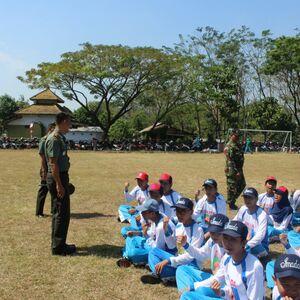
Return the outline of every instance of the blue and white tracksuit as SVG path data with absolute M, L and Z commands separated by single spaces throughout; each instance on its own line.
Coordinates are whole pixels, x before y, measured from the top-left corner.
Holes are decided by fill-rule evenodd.
M 136 201 L 137 201 L 140 206 L 145 200 L 150 198 L 149 192 L 147 186 L 147 189 L 143 190 L 138 186 L 136 186 L 132 191 L 128 192 L 129 191 L 124 191 L 124 195 L 127 202 Z M 128 211 L 133 208 L 135 208 L 134 206 L 123 204 L 124 205 L 120 205 L 118 210 L 119 214 L 119 219 L 120 217 L 121 222 L 123 222 L 127 219 L 130 223 L 132 218 L 133 217 L 138 213 L 137 211 L 131 215 Z
M 177 252 L 175 230 L 175 226 L 171 220 L 169 220 L 168 229 L 173 234 L 166 235 L 163 228 L 163 219 L 164 215 L 160 214 L 160 218 L 157 224 L 150 221 L 150 226 L 147 232 L 147 236 L 143 237 L 144 236 L 127 237 L 125 247 L 123 251 L 123 257 L 125 257 L 131 261 L 135 264 L 144 264 L 148 262 L 148 256 L 149 250 L 155 247 L 159 249 L 162 249 L 167 252 L 174 254 Z
M 215 274 L 219 268 L 221 260 L 224 254 L 224 249 L 221 247 L 210 238 L 201 248 L 197 248 L 192 245 L 188 243 L 185 244 L 184 248 L 188 254 L 189 254 L 201 263 L 206 260 L 210 258 L 211 264 L 211 269 L 213 274 Z M 177 287 L 179 291 L 191 286 L 196 282 L 202 281 L 212 276 L 212 274 L 201 271 L 197 266 L 193 265 L 182 265 L 177 268 L 176 273 L 176 277 Z
M 182 300 L 201 299 L 232 299 L 241 300 L 245 299 L 252 300 L 263 300 L 265 296 L 263 267 L 257 258 L 249 253 L 246 253 L 243 259 L 239 263 L 233 261 L 232 257 L 226 254 L 223 257 L 221 261 L 220 267 L 216 274 L 206 280 L 200 282 L 194 283 L 194 285 L 190 287 L 191 291 L 195 290 L 196 292 L 187 292 L 183 293 L 180 299 Z M 214 280 L 217 280 L 221 285 L 221 296 L 217 296 L 210 287 Z
M 267 255 L 269 251 L 268 242 L 267 228 L 268 222 L 268 216 L 262 208 L 258 206 L 255 212 L 251 214 L 247 207 L 244 204 L 239 210 L 237 214 L 233 219 L 243 222 L 247 226 L 248 230 L 248 235 L 247 239 L 248 241 L 246 245 L 246 250 L 252 254 L 258 257 L 262 257 Z
M 224 198 L 222 194 L 217 193 L 216 198 L 213 202 L 209 202 L 207 199 L 207 195 L 205 195 L 200 199 L 198 201 L 194 208 L 193 219 L 200 224 L 200 225 L 206 234 L 208 226 L 209 225 L 210 217 L 215 214 L 220 214 L 227 215 L 226 208 L 226 203 Z
M 200 270 L 202 267 L 199 261 L 197 263 L 191 255 L 186 252 L 183 254 L 179 254 L 178 256 L 172 255 L 160 249 L 156 248 L 152 248 L 149 253 L 149 266 L 152 272 L 155 273 L 155 266 L 160 262 L 167 259 L 170 263 L 164 267 L 160 275 L 161 278 L 171 279 L 169 278 L 175 279 L 176 269 L 179 265 L 191 264 L 197 266 Z M 196 247 L 200 248 L 203 242 L 204 238 L 204 234 L 202 228 L 193 220 L 191 224 L 186 226 L 179 222 L 176 226 L 176 236 L 182 235 L 186 235 L 188 243 Z

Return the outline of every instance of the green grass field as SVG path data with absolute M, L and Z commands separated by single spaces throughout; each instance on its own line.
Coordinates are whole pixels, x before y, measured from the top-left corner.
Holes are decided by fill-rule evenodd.
M 222 154 L 125 153 L 70 152 L 71 162 L 70 179 L 77 189 L 71 200 L 71 219 L 68 238 L 68 243 L 77 243 L 78 255 L 70 257 L 52 257 L 50 253 L 50 239 L 51 217 L 40 219 L 35 217 L 36 194 L 39 182 L 39 160 L 37 151 L 23 151 L 1 150 L 0 155 L 0 188 L 1 192 L 0 229 L 0 299 L 147 299 L 177 299 L 177 289 L 161 285 L 145 286 L 139 280 L 140 276 L 148 272 L 144 269 L 139 269 L 132 267 L 128 269 L 119 269 L 116 265 L 116 261 L 120 256 L 124 242 L 120 235 L 121 224 L 117 222 L 117 208 L 123 202 L 123 190 L 124 182 L 129 181 L 132 188 L 135 184 L 134 178 L 137 172 L 143 169 L 149 173 L 151 182 L 156 181 L 162 172 L 169 172 L 174 177 L 174 188 L 186 196 L 192 197 L 195 190 L 201 187 L 203 180 L 211 176 L 218 181 L 220 193 L 226 194 L 224 171 L 224 158 Z M 289 188 L 299 188 L 300 176 L 300 156 L 288 154 L 248 154 L 246 158 L 244 169 L 247 185 L 256 187 L 262 193 L 264 189 L 264 178 L 269 175 L 276 175 L 280 185 L 285 185 Z M 271 249 L 274 253 L 284 251 L 280 245 L 272 245 Z M 49 196 L 46 201 L 45 213 L 50 215 Z M 231 218 L 233 212 L 228 212 Z

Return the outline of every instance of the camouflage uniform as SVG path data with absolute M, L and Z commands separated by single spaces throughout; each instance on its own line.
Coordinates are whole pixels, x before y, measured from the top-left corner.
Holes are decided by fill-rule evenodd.
M 244 156 L 243 150 L 239 144 L 234 142 L 231 139 L 226 145 L 224 152 L 226 156 L 226 165 L 225 172 L 227 184 L 227 204 L 234 204 L 241 193 L 245 189 L 246 184 L 243 172 Z M 241 177 L 237 178 L 237 173 L 239 173 Z
M 68 171 L 70 166 L 69 159 L 67 152 L 67 146 L 65 137 L 55 129 L 47 138 L 45 146 L 45 154 L 48 166 L 47 183 L 48 189 L 52 197 L 53 201 L 52 230 L 52 253 L 58 253 L 62 251 L 66 245 L 66 241 L 70 218 L 70 201 L 69 182 L 69 178 Z M 51 165 L 49 163 L 49 158 L 51 157 L 57 158 L 57 162 L 59 169 L 59 175 L 60 179 L 65 191 L 65 195 L 61 200 L 57 195 L 56 183 L 52 175 Z

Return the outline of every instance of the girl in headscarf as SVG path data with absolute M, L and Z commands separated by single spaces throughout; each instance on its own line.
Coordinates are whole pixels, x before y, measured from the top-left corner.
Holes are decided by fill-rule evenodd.
M 288 197 L 288 191 L 286 187 L 281 186 L 274 190 L 275 193 L 274 204 L 269 213 L 269 217 L 268 234 L 270 242 L 279 240 L 279 234 L 284 233 L 292 229 L 291 222 L 293 214 L 293 210 L 290 204 Z

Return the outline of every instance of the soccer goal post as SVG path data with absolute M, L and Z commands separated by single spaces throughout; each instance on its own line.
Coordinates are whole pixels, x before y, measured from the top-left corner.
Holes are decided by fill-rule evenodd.
M 256 135 L 261 133 L 262 134 L 263 134 L 265 138 L 269 133 L 269 135 L 273 135 L 274 141 L 275 139 L 278 143 L 280 140 L 281 147 L 280 145 L 281 151 L 287 150 L 291 151 L 292 147 L 292 131 L 280 130 L 267 130 L 253 129 L 249 129 L 245 128 L 247 129 L 240 129 L 238 130 L 244 133 L 244 139 L 248 134 L 251 135 Z M 229 129 L 229 133 L 231 130 L 233 129 Z M 277 134 L 277 139 L 276 137 Z

